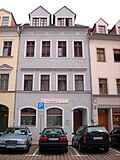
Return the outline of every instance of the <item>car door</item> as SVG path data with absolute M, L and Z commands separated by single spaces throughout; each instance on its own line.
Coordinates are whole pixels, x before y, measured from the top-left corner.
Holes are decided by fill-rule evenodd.
M 76 135 L 74 141 L 75 145 L 78 146 L 80 140 L 81 140 L 83 133 L 84 128 L 82 127 L 81 127 L 76 131 Z
M 111 133 L 111 140 L 113 145 L 116 145 L 114 146 L 120 145 L 119 142 L 120 144 L 120 128 L 115 128 Z

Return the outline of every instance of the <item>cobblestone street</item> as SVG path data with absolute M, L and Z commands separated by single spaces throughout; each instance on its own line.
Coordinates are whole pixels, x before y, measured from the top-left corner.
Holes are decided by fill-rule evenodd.
M 96 151 L 90 151 L 85 153 L 81 153 L 76 149 L 70 146 L 69 147 L 68 153 L 54 152 L 49 152 L 39 153 L 38 151 L 38 147 L 37 145 L 33 145 L 30 150 L 29 153 L 17 152 L 14 153 L 10 152 L 1 152 L 0 155 L 0 160 L 119 160 L 120 158 L 120 150 L 118 150 L 111 148 L 110 149 L 108 153 L 104 153 L 104 152 L 100 150 Z

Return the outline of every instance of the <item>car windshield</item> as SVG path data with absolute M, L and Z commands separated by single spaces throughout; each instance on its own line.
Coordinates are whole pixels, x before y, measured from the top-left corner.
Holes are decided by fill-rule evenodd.
M 106 132 L 108 131 L 104 128 L 106 127 L 88 127 L 88 131 L 89 133 L 98 131 L 99 132 Z
M 5 132 L 5 134 L 13 134 L 22 135 L 26 135 L 27 133 L 26 129 L 24 128 L 7 128 Z
M 43 133 L 48 134 L 64 134 L 64 132 L 62 128 L 45 128 L 43 132 Z

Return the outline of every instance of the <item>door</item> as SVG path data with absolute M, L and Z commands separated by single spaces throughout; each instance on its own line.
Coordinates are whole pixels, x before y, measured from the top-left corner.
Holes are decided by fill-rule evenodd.
M 4 106 L 0 105 L 0 131 L 4 131 L 8 126 L 8 108 Z
M 108 109 L 98 109 L 98 124 L 100 125 L 104 125 L 108 131 Z
M 81 125 L 82 127 L 82 111 L 78 110 L 80 109 L 75 109 L 74 112 L 74 133 Z

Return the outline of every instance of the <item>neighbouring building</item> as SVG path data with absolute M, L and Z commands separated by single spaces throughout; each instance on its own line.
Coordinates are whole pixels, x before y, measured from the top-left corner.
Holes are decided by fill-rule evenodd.
M 92 85 L 93 105 L 93 109 L 92 109 L 94 124 L 98 124 L 105 125 L 108 130 L 111 131 L 114 127 L 119 126 L 120 126 L 120 21 L 119 21 L 115 24 L 111 30 L 108 30 L 107 26 L 109 25 L 101 18 L 96 22 L 91 30 L 90 29 L 89 36 L 90 57 L 91 63 L 91 69 Z
M 17 33 L 18 27 L 12 13 L 4 9 L 0 9 L 0 131 L 4 131 L 5 128 L 9 126 L 13 126 L 14 124 L 14 104 L 15 96 L 16 78 L 16 72 L 17 64 L 18 50 L 19 38 L 19 34 Z
M 72 134 L 79 126 L 84 125 L 91 124 L 92 117 L 91 114 L 91 95 L 90 68 L 89 64 L 90 60 L 89 57 L 88 34 L 88 26 L 79 25 L 75 24 L 76 14 L 69 9 L 65 6 L 52 15 L 46 10 L 41 6 L 29 14 L 30 24 L 24 24 L 21 29 L 22 29 L 20 36 L 20 43 L 18 63 L 17 82 L 16 94 L 15 115 L 15 125 L 27 125 L 33 133 L 33 141 L 38 142 L 39 133 L 44 127 L 49 126 L 60 126 L 64 128 L 67 133 L 70 142 L 72 138 Z

